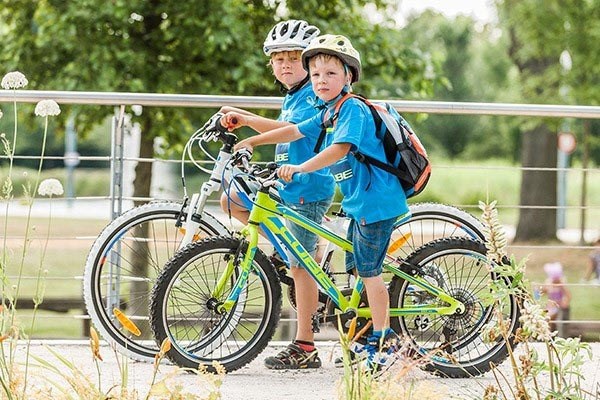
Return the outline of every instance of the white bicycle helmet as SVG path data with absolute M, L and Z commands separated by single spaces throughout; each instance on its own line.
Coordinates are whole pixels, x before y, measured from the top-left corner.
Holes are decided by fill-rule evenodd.
M 361 62 L 359 53 L 352 45 L 349 39 L 344 36 L 340 35 L 325 34 L 314 39 L 310 44 L 302 53 L 302 62 L 305 69 L 309 71 L 308 63 L 310 58 L 320 53 L 332 55 L 339 58 L 351 69 L 352 75 L 352 84 L 359 80 L 361 69 Z
M 299 50 L 303 50 L 310 44 L 311 40 L 318 36 L 320 31 L 317 27 L 310 25 L 305 20 L 287 20 L 277 24 L 271 29 L 266 38 L 263 45 L 263 51 L 268 57 L 274 52 L 278 52 Z

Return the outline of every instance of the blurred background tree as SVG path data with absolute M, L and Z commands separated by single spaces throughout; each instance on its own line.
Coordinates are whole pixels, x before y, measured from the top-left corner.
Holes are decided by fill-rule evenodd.
M 269 29 L 283 19 L 306 19 L 321 28 L 322 32 L 333 32 L 348 35 L 363 56 L 365 81 L 356 87 L 367 96 L 415 94 L 419 96 L 430 95 L 439 70 L 420 52 L 397 39 L 398 32 L 388 15 L 392 15 L 393 1 L 335 0 L 324 2 L 313 0 L 293 1 L 227 0 L 216 2 L 184 2 L 173 0 L 82 0 L 77 2 L 20 0 L 1 0 L 0 19 L 6 25 L 0 32 L 0 41 L 5 45 L 0 55 L 0 63 L 7 71 L 18 70 L 24 73 L 30 81 L 29 89 L 167 93 L 186 93 L 220 95 L 280 95 L 266 66 L 267 60 L 262 51 L 262 44 Z M 134 120 L 140 123 L 142 132 L 140 158 L 151 158 L 154 154 L 154 138 L 162 136 L 168 148 L 177 151 L 190 133 L 215 110 L 193 110 L 148 107 Z M 106 118 L 107 109 L 100 107 L 79 112 L 77 106 L 62 115 L 76 115 L 78 131 L 85 133 Z M 137 163 L 133 196 L 149 197 L 152 167 L 150 163 Z M 377 22 L 365 21 L 366 7 L 370 16 L 377 17 Z
M 509 55 L 514 64 L 518 67 L 520 75 L 521 97 L 528 103 L 597 105 L 600 101 L 600 64 L 600 2 L 584 0 L 505 0 L 497 2 L 502 29 L 510 39 Z M 556 119 L 549 120 L 529 119 L 523 125 L 521 162 L 523 167 L 550 168 L 549 170 L 523 170 L 520 197 L 521 208 L 515 240 L 556 239 L 557 171 L 553 170 L 557 165 L 557 135 L 561 122 Z M 588 162 L 590 154 L 587 137 L 591 137 L 591 123 L 584 122 L 582 135 L 584 168 Z

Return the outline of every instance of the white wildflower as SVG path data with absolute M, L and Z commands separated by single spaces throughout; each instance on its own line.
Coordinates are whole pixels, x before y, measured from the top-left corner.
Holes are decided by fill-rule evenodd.
M 17 71 L 13 71 L 6 74 L 3 78 L 1 82 L 1 87 L 7 90 L 12 89 L 16 89 L 24 87 L 28 84 L 28 80 L 26 78 L 22 73 Z
M 481 219 L 484 224 L 484 233 L 486 241 L 485 245 L 491 258 L 500 264 L 506 255 L 506 248 L 507 242 L 506 235 L 499 221 L 498 214 L 496 207 L 496 200 L 490 203 L 486 203 L 479 201 L 479 208 L 483 211 Z
M 61 111 L 59 105 L 53 100 L 43 100 L 38 102 L 35 108 L 35 115 L 43 117 L 59 115 Z
M 44 196 L 61 196 L 64 192 L 62 184 L 57 179 L 51 178 L 50 179 L 46 179 L 40 183 L 38 190 L 39 195 Z
M 0 120 L 3 116 L 3 113 L 1 109 L 0 110 Z
M 535 340 L 546 341 L 550 341 L 555 334 L 550 331 L 549 324 L 549 318 L 544 310 L 539 304 L 526 301 L 525 300 L 520 319 L 524 333 L 528 335 Z

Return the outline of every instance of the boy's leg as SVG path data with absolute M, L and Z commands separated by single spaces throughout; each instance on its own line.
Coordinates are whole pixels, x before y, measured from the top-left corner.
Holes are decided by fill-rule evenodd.
M 221 208 L 224 212 L 233 217 L 244 224 L 248 223 L 250 212 L 247 208 L 244 207 L 242 202 L 237 192 L 233 191 L 228 195 L 222 192 L 220 199 Z
M 353 257 L 350 258 L 356 268 L 364 283 L 373 319 L 373 333 L 367 340 L 367 344 L 357 348 L 357 354 L 365 358 L 367 368 L 377 370 L 388 368 L 396 359 L 394 353 L 397 348 L 398 337 L 389 327 L 389 295 L 381 274 L 384 260 L 395 221 L 395 218 L 366 225 L 351 224 L 349 235 L 352 239 L 354 251 Z
M 373 331 L 383 331 L 389 327 L 389 295 L 384 281 L 381 275 L 374 277 L 368 277 L 363 279 L 372 315 L 373 325 Z
M 314 342 L 314 334 L 312 330 L 312 315 L 316 312 L 318 305 L 318 290 L 316 282 L 304 268 L 298 267 L 294 267 L 291 272 L 294 280 L 296 300 L 298 325 L 296 335 L 296 340 L 306 342 Z
M 318 357 L 318 353 L 314 345 L 314 334 L 312 330 L 312 315 L 316 312 L 318 305 L 318 288 L 316 282 L 304 268 L 298 265 L 298 261 L 290 254 L 288 258 L 292 264 L 291 273 L 294 280 L 296 301 L 297 319 L 297 330 L 294 342 L 276 356 L 265 359 L 265 365 L 271 369 L 284 369 L 317 368 L 321 366 L 321 361 Z M 291 207 L 299 213 L 316 222 L 321 222 L 323 217 L 329 207 L 330 201 L 309 203 L 303 206 Z M 315 256 L 318 236 L 291 223 L 287 227 L 309 253 Z

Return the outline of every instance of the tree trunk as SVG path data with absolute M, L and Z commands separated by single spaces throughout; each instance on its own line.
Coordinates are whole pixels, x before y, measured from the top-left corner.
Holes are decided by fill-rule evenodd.
M 530 170 L 524 169 L 522 173 L 522 178 L 520 196 L 520 203 L 521 207 L 514 241 L 547 240 L 555 240 L 557 225 L 556 221 L 557 213 L 556 207 L 557 203 L 557 170 Z M 523 134 L 522 159 L 522 166 L 526 168 L 556 168 L 557 162 L 557 136 L 545 125 L 541 125 Z

